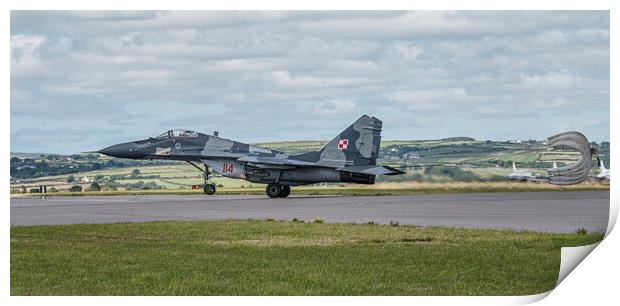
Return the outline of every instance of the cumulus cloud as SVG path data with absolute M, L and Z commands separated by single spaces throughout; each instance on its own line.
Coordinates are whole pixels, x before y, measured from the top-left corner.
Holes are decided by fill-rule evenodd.
M 19 78 L 23 76 L 31 75 L 42 71 L 40 55 L 40 48 L 47 40 L 45 36 L 37 35 L 13 35 L 11 38 L 11 78 Z
M 282 87 L 312 89 L 317 88 L 350 86 L 360 84 L 364 82 L 364 80 L 359 78 L 347 78 L 331 77 L 299 76 L 291 76 L 288 71 L 275 71 L 270 74 L 271 80 L 277 85 Z
M 570 90 L 575 89 L 583 85 L 583 79 L 566 72 L 556 71 L 538 75 L 520 75 L 521 80 L 519 85 L 522 89 L 536 91 L 559 90 Z
M 323 114 L 327 115 L 338 114 L 343 115 L 351 112 L 355 109 L 356 103 L 350 100 L 331 100 L 318 103 L 314 106 L 313 111 L 318 114 Z
M 412 44 L 399 42 L 394 45 L 394 48 L 398 55 L 402 58 L 406 60 L 413 61 L 423 52 L 423 49 L 415 46 Z
M 415 110 L 423 111 L 430 110 L 437 110 L 460 104 L 467 102 L 470 98 L 464 88 L 448 88 L 446 89 L 435 89 L 411 91 L 406 90 L 393 92 L 387 95 L 387 99 L 407 106 Z

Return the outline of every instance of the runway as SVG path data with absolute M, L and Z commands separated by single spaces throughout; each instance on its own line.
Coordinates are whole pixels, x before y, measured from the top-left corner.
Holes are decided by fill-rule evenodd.
M 398 196 L 365 196 L 361 197 L 339 196 L 294 196 L 284 199 L 272 199 L 262 196 L 191 195 L 70 197 L 54 197 L 12 198 L 10 203 L 11 225 L 20 225 L 134 222 L 165 220 L 214 220 L 237 219 L 263 219 L 290 220 L 294 218 L 309 220 L 319 217 L 330 223 L 365 223 L 370 221 L 386 224 L 393 220 L 403 224 L 430 226 L 507 229 L 555 232 L 572 232 L 582 227 L 592 231 L 603 231 L 607 228 L 610 199 L 610 191 L 580 191 L 576 192 L 530 192 L 453 194 Z

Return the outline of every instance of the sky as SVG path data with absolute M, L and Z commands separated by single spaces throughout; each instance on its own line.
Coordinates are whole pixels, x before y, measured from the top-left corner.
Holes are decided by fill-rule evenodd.
M 211 134 L 216 129 L 222 137 L 250 143 L 272 141 L 331 139 L 364 113 L 383 120 L 382 139 L 433 139 L 463 135 L 485 140 L 540 139 L 567 130 L 578 130 L 594 141 L 609 140 L 610 74 L 609 11 L 281 11 L 11 11 L 10 119 L 12 152 L 72 153 L 96 150 L 112 144 L 155 136 L 169 129 L 184 128 Z

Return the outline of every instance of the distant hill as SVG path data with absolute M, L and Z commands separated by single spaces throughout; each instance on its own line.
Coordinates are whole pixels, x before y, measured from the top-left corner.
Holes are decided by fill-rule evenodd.
M 48 155 L 45 153 L 32 153 L 14 152 L 10 152 L 10 156 L 11 158 L 15 157 L 22 158 L 27 158 L 36 159 L 40 158 L 41 155 Z
M 575 152 L 549 151 L 541 141 L 483 141 L 468 137 L 451 137 L 442 139 L 430 140 L 386 140 L 382 141 L 379 153 L 378 164 L 397 166 L 447 164 L 481 168 L 508 168 L 514 161 L 520 168 L 550 168 L 555 161 L 559 166 L 575 162 L 581 156 Z M 10 176 L 12 180 L 32 179 L 42 177 L 74 174 L 110 168 L 143 167 L 158 165 L 179 165 L 185 163 L 181 162 L 158 160 L 132 160 L 112 158 L 95 153 L 86 153 L 66 155 L 35 153 L 11 152 L 10 156 L 20 158 L 11 160 Z M 290 141 L 288 142 L 273 142 L 257 143 L 256 145 L 282 151 L 291 154 L 297 154 L 322 148 L 328 141 Z M 599 154 L 606 165 L 610 166 L 609 155 L 609 142 L 604 142 L 600 144 L 592 144 L 599 148 Z
M 320 141 L 314 140 L 308 141 L 295 141 L 273 142 L 254 143 L 255 145 L 285 152 L 291 154 L 296 154 L 315 150 L 319 150 L 328 143 L 329 140 L 324 140 Z M 381 147 L 383 149 L 390 146 L 421 146 L 428 147 L 440 145 L 445 145 L 477 142 L 474 138 L 468 137 L 449 137 L 449 138 L 425 140 L 382 140 Z

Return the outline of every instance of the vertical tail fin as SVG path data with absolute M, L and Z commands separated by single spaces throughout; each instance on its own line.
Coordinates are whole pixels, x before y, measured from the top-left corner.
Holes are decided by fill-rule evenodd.
M 513 160 L 512 164 L 513 172 L 517 172 L 517 168 L 515 163 Z
M 601 172 L 608 170 L 606 169 L 604 164 L 602 160 L 600 162 L 600 166 Z
M 554 169 L 557 168 L 557 164 L 556 161 L 553 161 L 553 167 Z
M 381 138 L 382 121 L 374 117 L 364 115 L 356 121 L 329 142 L 320 150 L 292 156 L 290 158 L 298 160 L 315 162 L 320 165 L 330 167 L 363 166 L 372 165 L 376 165 L 376 160 L 378 156 Z
M 358 165 L 376 165 L 376 160 L 378 156 L 381 138 L 382 121 L 374 117 L 364 115 L 333 139 L 319 151 L 320 155 L 319 163 L 330 166 L 338 166 L 338 167 Z

